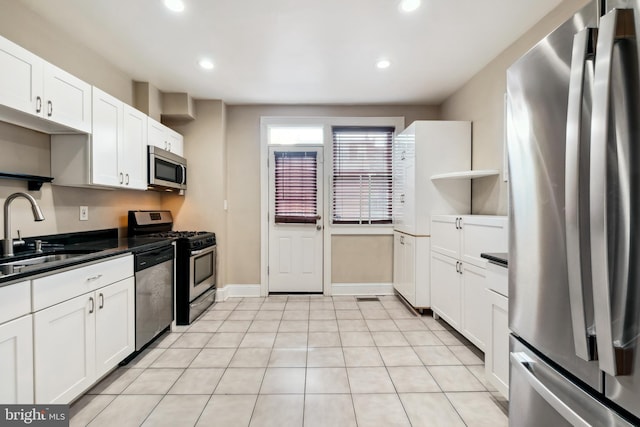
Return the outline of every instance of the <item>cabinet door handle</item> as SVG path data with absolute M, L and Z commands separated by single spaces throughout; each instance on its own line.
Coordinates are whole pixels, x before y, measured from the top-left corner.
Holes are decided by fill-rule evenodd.
M 42 109 L 42 98 L 39 96 L 37 96 L 36 99 L 36 113 L 40 113 Z
M 401 203 L 405 203 L 405 195 L 403 192 L 400 196 L 400 201 Z
M 93 297 L 91 297 L 89 298 L 91 305 L 91 307 L 89 313 L 90 314 L 94 313 L 95 309 L 95 302 Z
M 462 226 L 463 223 L 462 222 L 463 218 L 461 216 L 459 219 L 459 229 L 460 229 L 464 228 Z
M 48 102 L 47 100 L 48 111 L 47 113 L 48 117 L 51 117 L 53 113 L 53 109 L 52 102 L 50 99 Z
M 126 176 L 125 185 L 129 185 L 129 175 L 128 173 L 124 176 Z
M 103 293 L 100 293 L 99 296 L 100 300 L 99 307 L 97 308 L 102 309 L 104 306 L 104 297 Z
M 458 223 L 458 219 L 460 219 L 456 217 L 455 222 L 455 228 L 458 229 L 459 229 Z
M 403 246 L 405 244 L 404 241 L 404 236 L 400 236 L 400 242 Z
M 459 273 L 459 261 L 456 261 L 456 273 Z
M 463 273 L 463 263 L 461 262 L 459 262 L 459 268 L 458 273 L 462 275 Z
M 168 149 L 170 152 L 171 148 L 171 144 L 169 141 L 168 145 Z
M 164 146 L 165 150 L 168 150 L 168 142 L 166 141 L 164 141 Z
M 402 151 L 401 156 L 401 160 L 405 160 L 406 158 L 406 151 Z
M 123 184 L 124 180 L 124 176 L 123 173 L 119 173 L 119 178 L 120 176 L 119 183 L 122 184 Z

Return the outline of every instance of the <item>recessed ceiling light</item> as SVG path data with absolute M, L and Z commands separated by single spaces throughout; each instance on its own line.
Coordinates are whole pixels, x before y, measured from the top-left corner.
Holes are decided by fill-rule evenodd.
M 390 61 L 385 59 L 381 59 L 376 63 L 376 67 L 380 69 L 384 69 L 388 68 L 391 64 Z
M 205 70 L 212 70 L 214 67 L 214 63 L 209 59 L 204 58 L 199 61 L 199 66 Z
M 421 0 L 401 0 L 400 5 L 401 10 L 405 12 L 412 12 L 416 10 L 420 7 L 421 3 Z
M 184 11 L 185 7 L 183 0 L 164 0 L 164 5 L 170 10 L 174 12 L 180 12 Z

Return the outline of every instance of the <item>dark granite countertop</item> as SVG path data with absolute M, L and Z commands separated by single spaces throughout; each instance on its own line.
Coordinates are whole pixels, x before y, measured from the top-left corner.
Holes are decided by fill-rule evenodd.
M 92 232 L 73 233 L 29 238 L 24 239 L 26 243 L 20 252 L 16 252 L 16 256 L 0 258 L 0 264 L 5 262 L 25 260 L 33 257 L 58 254 L 73 254 L 71 258 L 32 265 L 0 266 L 0 286 L 33 276 L 73 266 L 111 257 L 148 250 L 167 245 L 173 241 L 169 238 L 152 238 L 146 237 L 124 238 L 118 238 L 117 228 Z M 37 239 L 43 242 L 42 253 L 35 254 L 33 243 Z
M 492 263 L 503 267 L 508 267 L 508 253 L 481 253 L 481 257 L 487 259 Z

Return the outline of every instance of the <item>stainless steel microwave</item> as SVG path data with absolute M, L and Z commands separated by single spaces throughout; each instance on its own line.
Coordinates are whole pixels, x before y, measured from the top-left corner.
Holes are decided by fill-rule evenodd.
M 168 151 L 149 145 L 148 148 L 148 188 L 162 191 L 173 190 L 185 190 L 187 187 L 187 163 L 186 159 Z

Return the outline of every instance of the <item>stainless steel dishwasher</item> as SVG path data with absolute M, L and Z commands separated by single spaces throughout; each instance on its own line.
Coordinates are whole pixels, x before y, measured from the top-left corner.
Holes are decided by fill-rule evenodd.
M 136 351 L 140 350 L 156 336 L 170 325 L 173 319 L 174 245 L 163 247 L 137 253 L 135 255 L 135 287 L 136 291 L 135 300 L 136 312 L 135 341 Z

